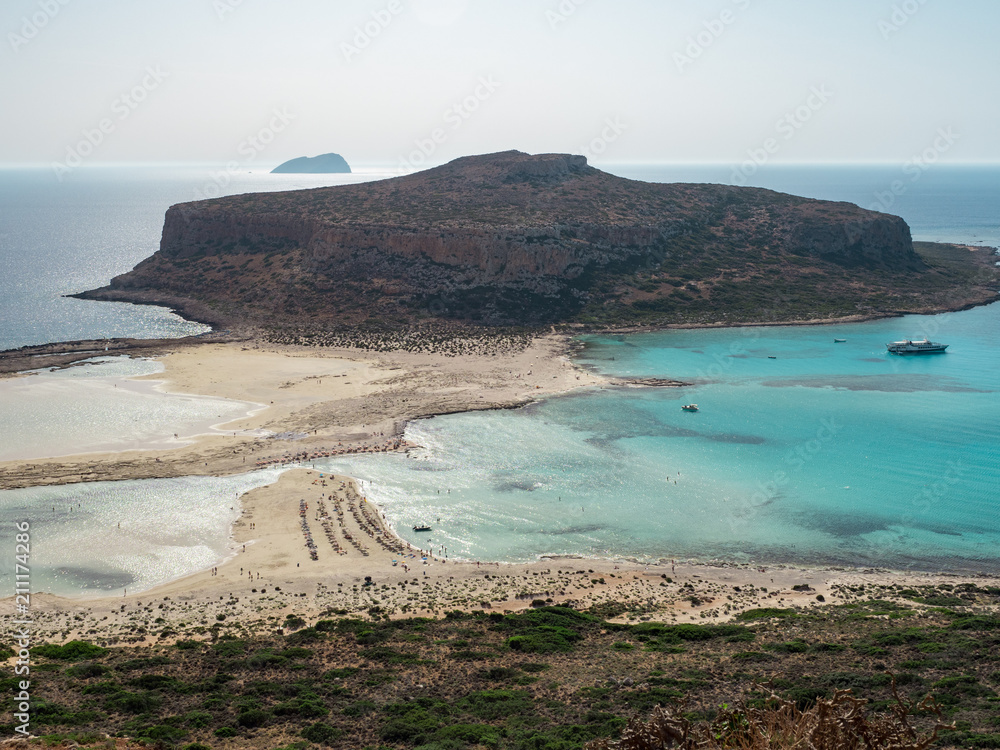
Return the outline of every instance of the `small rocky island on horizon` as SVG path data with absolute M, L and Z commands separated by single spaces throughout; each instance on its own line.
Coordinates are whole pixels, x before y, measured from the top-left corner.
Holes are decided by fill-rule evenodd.
M 271 174 L 314 174 L 337 173 L 351 173 L 351 169 L 348 163 L 339 153 L 328 153 L 314 157 L 298 157 L 285 162 L 273 169 Z
M 1000 274 L 989 252 L 912 241 L 909 227 L 901 217 L 866 210 L 849 203 L 808 199 L 757 188 L 710 184 L 661 184 L 625 179 L 589 166 L 584 156 L 508 152 L 460 158 L 439 167 L 396 178 L 358 184 L 286 192 L 249 194 L 175 205 L 167 211 L 159 251 L 105 287 L 78 295 L 84 298 L 168 305 L 187 317 L 219 325 L 289 329 L 402 328 L 437 322 L 453 325 L 538 327 L 560 324 L 581 328 L 748 323 L 829 319 L 957 309 L 994 300 Z

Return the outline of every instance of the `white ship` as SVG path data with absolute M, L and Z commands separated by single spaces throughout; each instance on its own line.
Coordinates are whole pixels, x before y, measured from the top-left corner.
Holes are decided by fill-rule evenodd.
M 889 352 L 896 354 L 919 354 L 944 353 L 949 345 L 929 341 L 926 338 L 921 341 L 916 341 L 906 340 L 894 342 L 886 345 Z

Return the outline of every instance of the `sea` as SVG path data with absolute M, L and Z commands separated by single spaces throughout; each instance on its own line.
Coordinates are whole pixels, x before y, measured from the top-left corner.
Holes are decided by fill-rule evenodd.
M 751 327 L 583 337 L 578 364 L 611 375 L 667 377 L 692 383 L 684 388 L 597 387 L 551 397 L 518 410 L 450 415 L 412 422 L 406 438 L 421 447 L 407 454 L 364 456 L 316 462 L 315 468 L 354 475 L 404 538 L 455 558 L 521 562 L 553 554 L 653 561 L 670 559 L 1000 574 L 1000 304 L 960 312 L 821 326 Z M 388 177 L 392 172 L 374 167 L 350 176 L 232 175 L 225 186 L 214 183 L 210 167 L 83 168 L 59 184 L 46 170 L 0 170 L 0 348 L 80 338 L 187 335 L 205 330 L 161 308 L 68 299 L 62 295 L 101 285 L 155 251 L 166 207 L 204 194 L 293 189 Z M 229 533 L 237 493 L 275 480 L 276 469 L 237 477 L 103 483 L 0 492 L 0 525 L 31 518 L 36 569 L 47 591 L 74 596 L 143 589 L 216 564 L 230 552 Z M 747 183 L 808 197 L 842 200 L 904 216 L 916 239 L 1000 247 L 1000 166 L 934 166 L 915 178 L 900 165 L 764 166 Z M 59 428 L 43 434 L 59 417 L 43 399 L 22 391 L 18 414 L 0 387 L 0 451 L 59 456 Z M 137 437 L 140 420 L 99 420 L 91 432 L 95 445 L 157 445 L 252 406 L 212 402 L 179 409 L 192 425 L 179 431 L 171 414 Z M 66 404 L 86 401 L 82 387 L 102 378 L 125 398 L 147 399 L 151 410 L 165 394 L 123 388 L 130 365 L 100 357 L 71 377 L 39 373 L 36 384 L 60 387 Z M 732 183 L 733 167 L 721 165 L 607 165 L 610 172 L 645 181 Z M 950 344 L 947 354 L 902 358 L 886 353 L 885 342 L 926 336 Z M 121 519 L 128 519 L 133 541 L 109 557 L 86 551 L 114 537 Z M 411 527 L 427 524 L 433 531 L 417 535 Z M 695 401 L 699 412 L 680 410 Z

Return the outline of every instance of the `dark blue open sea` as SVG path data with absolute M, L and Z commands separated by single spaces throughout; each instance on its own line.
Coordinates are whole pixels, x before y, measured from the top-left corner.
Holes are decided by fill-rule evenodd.
M 404 537 L 413 524 L 433 522 L 432 544 L 447 546 L 451 556 L 493 560 L 525 560 L 549 553 L 645 559 L 680 558 L 1000 573 L 1000 304 L 962 312 L 829 326 L 694 330 L 588 338 L 580 362 L 601 372 L 685 379 L 696 383 L 685 389 L 592 388 L 548 399 L 521 410 L 459 414 L 412 423 L 406 436 L 423 447 L 412 455 L 363 456 L 327 462 L 325 468 L 358 476 Z M 137 169 L 82 172 L 62 186 L 42 172 L 0 172 L 0 347 L 84 337 L 180 335 L 199 329 L 155 308 L 64 300 L 59 295 L 100 285 L 156 250 L 164 210 L 205 185 L 205 171 Z M 143 587 L 215 564 L 224 551 L 232 492 L 272 480 L 271 474 L 232 479 L 217 497 L 211 479 L 32 489 L 0 494 L 0 523 L 28 514 L 36 521 L 34 540 L 64 546 L 78 520 L 59 509 L 82 495 L 97 526 L 118 513 L 136 518 L 148 553 L 132 552 L 98 563 L 62 554 L 38 574 L 50 589 L 66 594 Z M 934 167 L 895 193 L 890 211 L 907 219 L 916 239 L 1000 246 L 1000 167 Z M 764 167 L 753 183 L 781 191 L 883 208 L 893 181 L 911 179 L 897 166 Z M 157 539 L 164 519 L 154 511 L 168 496 L 212 521 L 196 535 L 197 554 L 184 555 L 182 539 Z M 730 166 L 645 166 L 610 167 L 621 176 L 654 181 L 730 181 Z M 343 181 L 255 174 L 233 182 L 226 193 L 314 186 Z M 944 355 L 903 358 L 886 354 L 886 341 L 926 335 L 951 345 Z M 679 409 L 687 401 L 701 405 L 697 414 Z
M 385 172 L 365 171 L 351 175 L 271 175 L 265 172 L 230 174 L 223 168 L 204 166 L 178 167 L 131 167 L 84 168 L 59 181 L 50 169 L 0 169 L 0 350 L 58 341 L 126 336 L 147 337 L 178 337 L 208 331 L 206 326 L 185 321 L 164 308 L 72 299 L 62 296 L 104 286 L 112 277 L 127 271 L 158 249 L 165 210 L 171 205 L 207 196 L 296 189 L 354 182 L 385 176 Z

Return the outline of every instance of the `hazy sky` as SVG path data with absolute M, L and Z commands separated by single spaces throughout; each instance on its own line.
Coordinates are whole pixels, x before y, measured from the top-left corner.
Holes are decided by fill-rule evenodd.
M 775 163 L 802 161 L 905 161 L 923 152 L 948 161 L 1000 161 L 999 0 L 367 0 L 5 0 L 0 15 L 0 124 L 0 163 L 49 165 L 76 155 L 88 162 L 239 162 L 242 167 L 265 167 L 293 157 L 336 150 L 354 164 L 438 163 L 458 156 L 514 148 L 530 152 L 589 152 L 592 163 L 644 161 L 736 162 L 764 154 Z

